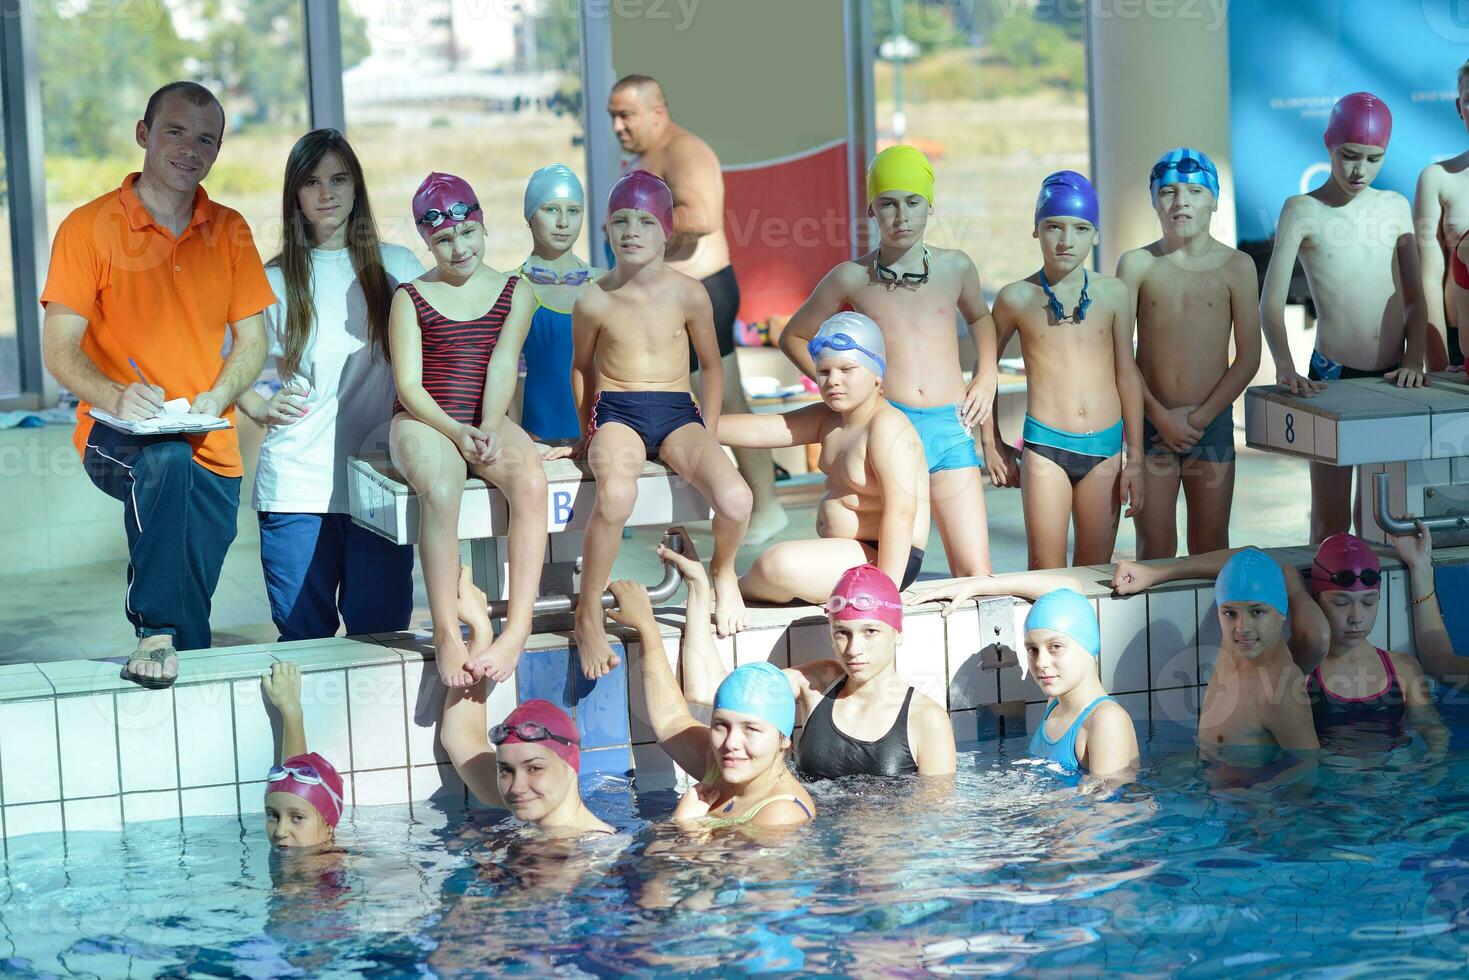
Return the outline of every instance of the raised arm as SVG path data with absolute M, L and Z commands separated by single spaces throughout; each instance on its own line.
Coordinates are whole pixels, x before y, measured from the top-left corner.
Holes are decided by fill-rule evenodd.
M 1447 369 L 1447 331 L 1444 283 L 1445 264 L 1443 246 L 1439 238 L 1443 212 L 1439 186 L 1444 171 L 1438 164 L 1431 164 L 1422 171 L 1418 179 L 1413 202 L 1415 239 L 1424 312 L 1426 367 L 1430 372 Z
M 486 705 L 488 681 L 466 688 L 449 688 L 446 693 L 440 727 L 440 742 L 461 779 L 478 800 L 485 804 L 508 809 L 500 791 L 496 749 L 487 739 L 488 726 Z
M 1419 523 L 1414 534 L 1389 538 L 1392 546 L 1407 567 L 1415 648 L 1419 660 L 1428 674 L 1445 684 L 1462 686 L 1469 683 L 1469 657 L 1455 655 L 1442 615 L 1436 591 L 1430 532 Z
M 816 375 L 814 364 L 807 350 L 807 345 L 827 319 L 839 312 L 847 300 L 847 289 L 844 279 L 844 263 L 831 270 L 821 281 L 811 295 L 791 317 L 781 332 L 778 341 L 779 349 L 807 376 L 815 381 Z
M 963 409 L 963 422 L 971 429 L 984 423 L 990 416 L 996 395 L 998 379 L 998 358 L 994 320 L 983 295 L 979 274 L 972 260 L 965 253 L 956 253 L 965 266 L 961 280 L 961 289 L 957 304 L 960 315 L 965 321 L 977 353 L 973 376 L 967 388 Z
M 661 543 L 656 551 L 660 559 L 672 563 L 678 570 L 687 588 L 685 623 L 681 639 L 682 690 L 687 703 L 711 708 L 718 685 L 734 667 L 724 663 L 713 641 L 711 626 L 711 591 L 706 571 L 699 559 L 691 538 L 684 528 L 676 528 L 682 547 L 677 553 Z
M 1297 666 L 1303 675 L 1308 674 L 1325 658 L 1330 646 L 1330 627 L 1320 606 L 1310 593 L 1300 572 L 1290 564 L 1281 564 L 1288 594 L 1289 624 L 1288 647 Z
M 878 537 L 878 566 L 896 584 L 902 583 L 913 541 L 914 525 L 918 509 L 918 490 L 926 465 L 924 451 L 915 430 L 907 418 L 885 406 L 872 424 L 867 457 L 880 491 L 882 503 Z
M 1292 197 L 1285 202 L 1280 216 L 1260 302 L 1260 317 L 1266 342 L 1274 360 L 1277 383 L 1287 387 L 1296 395 L 1310 395 L 1325 389 L 1325 384 L 1311 381 L 1297 373 L 1287 339 L 1284 316 L 1291 278 L 1301 245 L 1306 216 L 1299 198 Z
M 298 665 L 288 661 L 276 661 L 262 679 L 262 686 L 269 701 L 278 711 L 282 720 L 281 752 L 274 762 L 281 764 L 286 759 L 305 754 L 308 750 L 304 729 L 304 715 L 301 702 L 301 682 Z
M 654 617 L 646 588 L 637 582 L 619 580 L 610 583 L 617 605 L 608 613 L 614 621 L 636 630 L 639 638 L 638 670 L 651 725 L 660 745 L 675 763 L 696 780 L 703 780 L 713 761 L 707 727 L 694 718 L 668 661 L 659 627 Z
M 782 448 L 820 442 L 823 424 L 835 414 L 823 404 L 813 404 L 788 412 L 757 414 L 753 413 L 721 416 L 717 436 L 722 444 L 739 448 Z
M 945 603 L 940 615 L 946 617 L 967 600 L 980 597 L 1011 596 L 1033 601 L 1046 593 L 1060 589 L 1069 589 L 1084 594 L 1088 585 L 1079 577 L 1053 570 L 1040 570 L 977 576 L 955 580 L 947 584 L 916 592 L 905 600 L 906 606 L 932 602 Z

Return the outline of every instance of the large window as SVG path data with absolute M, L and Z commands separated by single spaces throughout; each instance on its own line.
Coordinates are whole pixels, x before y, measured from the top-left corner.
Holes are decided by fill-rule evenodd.
M 124 176 L 141 168 L 142 154 L 133 133 L 151 92 L 169 81 L 188 78 L 209 86 L 221 100 L 228 118 L 220 155 L 204 183 L 211 198 L 244 214 L 264 259 L 274 254 L 279 244 L 281 183 L 287 151 L 308 125 L 300 0 L 158 0 L 142 3 L 109 0 L 35 3 L 42 88 L 49 231 L 51 235 L 70 210 L 120 184 Z
M 430 171 L 452 172 L 470 181 L 481 199 L 487 231 L 486 263 L 502 271 L 518 265 L 530 251 L 530 236 L 522 215 L 523 191 L 531 171 L 554 162 L 564 163 L 586 180 L 580 118 L 579 30 L 575 5 L 559 0 L 488 3 L 474 0 L 345 0 L 341 4 L 344 101 L 350 139 L 361 160 L 382 236 L 427 256 L 409 214 L 413 192 Z M 586 256 L 585 236 L 577 249 Z
M 1058 169 L 1089 172 L 1089 140 L 1085 84 L 1084 5 L 979 4 L 957 0 L 870 0 L 877 57 L 874 64 L 875 110 L 879 149 L 892 142 L 911 142 L 928 152 L 935 168 L 937 206 L 926 237 L 937 246 L 965 250 L 975 262 L 988 292 L 1031 273 L 1040 265 L 1040 253 L 1032 237 L 1034 204 L 1042 177 Z M 1052 11 L 1051 19 L 1040 19 L 1031 9 Z

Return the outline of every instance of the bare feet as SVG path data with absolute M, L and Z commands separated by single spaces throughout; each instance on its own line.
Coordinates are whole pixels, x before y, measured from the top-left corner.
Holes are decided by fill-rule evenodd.
M 494 639 L 493 628 L 488 614 L 486 594 L 473 583 L 472 572 L 469 566 L 462 566 L 458 584 L 457 618 L 470 628 L 468 652 L 470 659 L 476 658 L 488 648 Z
M 482 653 L 472 656 L 466 667 L 478 677 L 487 676 L 499 683 L 509 680 L 514 674 L 531 632 L 529 625 L 517 628 L 507 621 L 501 632 Z
M 605 616 L 600 601 L 586 601 L 579 603 L 576 613 L 574 630 L 577 650 L 583 674 L 587 679 L 595 680 L 604 676 L 622 662 L 608 643 L 605 630 Z
M 731 566 L 714 576 L 715 608 L 715 626 L 719 637 L 726 637 L 744 628 L 748 623 L 748 615 L 739 587 L 738 577 Z
M 162 689 L 171 686 L 177 678 L 179 665 L 177 654 L 173 646 L 173 636 L 165 633 L 140 638 L 138 647 L 130 656 L 120 675 L 123 679 L 130 680 L 145 688 L 152 689 Z
M 469 655 L 457 621 L 451 627 L 434 629 L 434 646 L 437 665 L 443 685 L 450 688 L 466 688 L 476 684 L 476 679 L 465 666 Z
M 772 500 L 768 507 L 756 510 L 752 513 L 747 530 L 741 542 L 741 546 L 751 546 L 765 543 L 783 530 L 789 524 L 789 517 L 778 501 Z

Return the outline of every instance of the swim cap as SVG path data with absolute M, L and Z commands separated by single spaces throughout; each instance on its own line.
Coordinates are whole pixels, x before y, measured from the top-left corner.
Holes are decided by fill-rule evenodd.
M 794 729 L 796 708 L 789 682 L 779 667 L 764 661 L 739 666 L 723 680 L 716 691 L 713 707 L 715 711 L 726 710 L 754 716 L 770 723 L 788 738 Z
M 1375 96 L 1366 92 L 1357 92 L 1342 97 L 1333 107 L 1324 136 L 1325 145 L 1329 151 L 1344 143 L 1368 145 L 1386 149 L 1390 138 L 1392 125 L 1391 113 L 1385 103 Z
M 318 753 L 310 752 L 291 757 L 269 771 L 265 788 L 265 796 L 275 793 L 288 793 L 304 799 L 314 807 L 330 827 L 335 828 L 340 820 L 343 808 L 343 781 L 331 763 Z
M 1027 615 L 1024 626 L 1026 632 L 1035 629 L 1051 630 L 1067 636 L 1096 657 L 1100 655 L 1101 639 L 1096 611 L 1091 601 L 1071 589 L 1058 589 L 1046 593 L 1036 600 Z
M 1197 184 L 1209 189 L 1217 201 L 1219 194 L 1219 184 L 1217 167 L 1203 151 L 1185 147 L 1179 147 L 1165 152 L 1150 171 L 1149 189 L 1155 199 L 1160 186 L 1171 184 Z
M 607 210 L 608 219 L 618 211 L 629 208 L 647 212 L 658 220 L 666 236 L 671 236 L 673 227 L 673 203 L 671 191 L 662 179 L 644 170 L 633 170 L 621 178 L 614 184 L 609 196 Z
M 1279 565 L 1258 548 L 1247 547 L 1234 554 L 1222 567 L 1215 581 L 1216 601 L 1217 605 L 1234 602 L 1256 602 L 1270 605 L 1283 615 L 1287 615 L 1289 606 L 1284 576 Z
M 870 370 L 881 379 L 885 373 L 885 347 L 881 329 L 869 316 L 853 311 L 844 311 L 834 315 L 823 323 L 814 337 L 808 342 L 807 349 L 814 362 L 819 362 L 826 356 L 847 357 Z
M 901 191 L 918 194 L 927 199 L 931 206 L 934 202 L 935 182 L 931 163 L 921 151 L 910 145 L 894 145 L 877 154 L 871 162 L 867 172 L 867 198 L 869 203 L 880 194 L 891 191 Z
M 585 205 L 585 196 L 581 183 L 573 171 L 561 164 L 551 164 L 535 171 L 529 179 L 525 192 L 523 206 L 524 215 L 527 220 L 543 205 L 549 201 L 568 199 L 579 205 Z
M 850 568 L 844 572 L 833 589 L 826 608 L 830 621 L 871 620 L 884 623 L 901 633 L 903 624 L 903 607 L 898 589 L 891 579 L 874 564 L 868 563 Z
M 1313 596 L 1325 591 L 1368 591 L 1380 588 L 1380 560 L 1363 539 L 1355 535 L 1343 532 L 1332 535 L 1323 541 L 1319 547 L 1310 570 L 1309 584 Z M 1355 576 L 1350 584 L 1344 585 L 1332 581 L 1332 574 L 1345 571 Z M 1361 580 L 1361 573 L 1368 570 L 1377 574 L 1368 576 L 1374 580 L 1370 586 Z
M 1099 206 L 1095 191 L 1090 181 L 1081 174 L 1068 170 L 1063 170 L 1051 174 L 1043 180 L 1034 214 L 1034 222 L 1037 226 L 1044 218 L 1061 216 L 1081 218 L 1098 228 Z
M 501 723 L 508 730 L 501 744 L 530 744 L 537 745 L 559 756 L 575 772 L 579 773 L 580 755 L 578 730 L 572 718 L 561 708 L 546 700 L 534 699 L 519 704 Z M 526 723 L 538 725 L 553 734 L 572 741 L 571 745 L 549 738 L 538 740 L 521 738 L 515 731 L 515 727 Z
M 483 225 L 483 212 L 474 191 L 467 181 L 450 174 L 432 172 L 423 181 L 414 195 L 412 203 L 412 213 L 417 229 L 426 242 L 436 231 L 468 221 L 477 221 Z M 450 212 L 455 205 L 469 206 L 467 211 L 462 218 L 455 218 Z M 430 221 L 427 216 L 433 212 L 438 212 Z

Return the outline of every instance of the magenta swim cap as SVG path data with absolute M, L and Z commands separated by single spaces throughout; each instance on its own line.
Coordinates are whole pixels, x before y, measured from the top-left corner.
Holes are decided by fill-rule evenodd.
M 891 579 L 875 565 L 870 563 L 848 569 L 841 576 L 824 608 L 832 622 L 852 620 L 871 620 L 885 623 L 898 632 L 902 631 L 903 606 L 898 589 Z
M 1371 93 L 1357 92 L 1342 97 L 1333 107 L 1324 136 L 1325 145 L 1329 151 L 1345 143 L 1368 145 L 1386 149 L 1391 135 L 1392 123 L 1391 113 L 1385 103 Z
M 616 212 L 625 209 L 634 209 L 646 212 L 654 216 L 662 226 L 665 236 L 671 236 L 673 229 L 673 201 L 671 191 L 662 179 L 644 170 L 633 170 L 618 180 L 614 185 L 609 195 L 606 215 L 609 219 Z
M 478 221 L 483 227 L 483 213 L 474 190 L 464 179 L 454 175 L 432 171 L 424 180 L 413 197 L 412 212 L 417 229 L 425 241 L 439 230 L 467 221 Z
M 1350 533 L 1337 533 L 1324 540 L 1319 547 L 1310 570 L 1310 590 L 1314 596 L 1326 591 L 1368 591 L 1380 588 L 1380 562 L 1377 556 L 1363 539 Z
M 333 765 L 318 753 L 310 752 L 285 759 L 280 765 L 270 767 L 265 785 L 265 796 L 275 793 L 291 793 L 311 804 L 330 827 L 335 828 L 338 824 L 344 807 L 344 792 L 343 781 Z
M 558 756 L 575 772 L 580 771 L 580 742 L 579 733 L 574 721 L 563 709 L 544 699 L 534 699 L 519 704 L 500 725 L 491 727 L 489 736 L 492 745 L 513 744 L 536 744 Z

